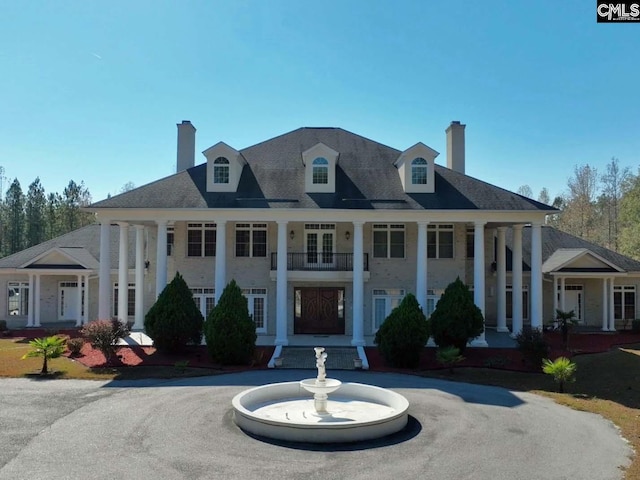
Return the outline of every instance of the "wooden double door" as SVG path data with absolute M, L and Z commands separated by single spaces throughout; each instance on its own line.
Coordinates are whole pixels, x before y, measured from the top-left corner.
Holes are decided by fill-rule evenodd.
M 295 287 L 294 292 L 294 334 L 345 334 L 344 288 L 328 287 Z

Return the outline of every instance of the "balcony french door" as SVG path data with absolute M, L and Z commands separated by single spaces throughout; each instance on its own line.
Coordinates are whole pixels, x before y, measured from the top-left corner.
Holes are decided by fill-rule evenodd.
M 335 264 L 335 224 L 305 224 L 305 238 L 306 266 L 310 268 L 327 267 Z

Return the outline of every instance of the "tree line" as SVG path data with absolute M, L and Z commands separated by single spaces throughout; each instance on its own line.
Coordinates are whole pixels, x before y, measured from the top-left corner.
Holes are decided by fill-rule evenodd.
M 81 211 L 81 208 L 90 205 L 92 201 L 89 190 L 85 187 L 84 182 L 76 183 L 72 179 L 62 193 L 55 192 L 47 194 L 38 176 L 28 187 L 25 194 L 18 179 L 14 179 L 6 192 L 4 199 L 0 199 L 0 257 L 6 256 L 95 222 L 94 214 Z
M 561 213 L 547 217 L 547 223 L 561 230 L 633 258 L 640 260 L 640 170 L 635 175 L 629 167 L 621 167 L 619 161 L 614 156 L 601 172 L 589 164 L 575 165 L 572 177 L 568 179 L 566 191 L 558 195 L 552 201 L 547 189 L 543 188 L 538 196 L 537 200 L 560 209 Z M 533 198 L 533 194 L 529 186 L 525 185 L 518 189 L 518 194 Z

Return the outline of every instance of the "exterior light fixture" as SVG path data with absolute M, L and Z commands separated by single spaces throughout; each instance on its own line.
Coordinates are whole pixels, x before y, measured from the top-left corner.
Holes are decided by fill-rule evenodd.
M 345 234 L 345 239 L 348 240 L 350 239 L 351 235 L 349 231 L 346 231 Z
M 294 230 L 291 230 L 289 234 L 290 239 L 293 240 L 295 236 L 295 234 Z

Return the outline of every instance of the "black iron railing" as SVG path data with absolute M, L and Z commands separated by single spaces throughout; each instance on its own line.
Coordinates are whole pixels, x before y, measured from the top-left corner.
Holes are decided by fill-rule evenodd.
M 353 253 L 327 253 L 297 252 L 295 253 L 287 253 L 287 271 L 353 271 Z M 271 270 L 277 270 L 277 253 L 271 253 Z M 364 271 L 368 271 L 368 254 L 364 253 L 363 256 Z

